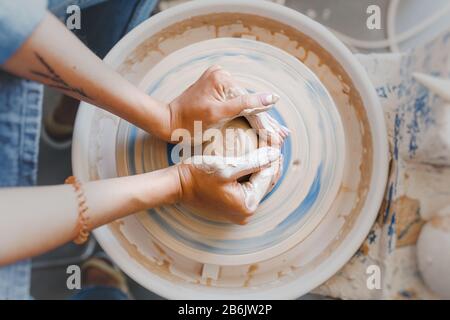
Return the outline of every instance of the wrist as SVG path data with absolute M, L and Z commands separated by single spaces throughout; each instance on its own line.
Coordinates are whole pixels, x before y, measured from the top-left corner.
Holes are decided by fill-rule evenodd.
M 163 115 L 163 120 L 161 123 L 160 133 L 159 138 L 167 142 L 171 142 L 172 128 L 172 111 L 170 106 L 170 102 L 169 104 L 167 103 L 159 102 L 159 105 L 161 109 L 164 116 Z
M 141 110 L 143 110 L 144 114 L 142 118 L 143 119 L 143 123 L 141 128 L 162 140 L 166 141 L 170 141 L 171 133 L 171 113 L 169 104 L 159 101 L 155 100 L 146 94 L 141 105 Z
M 172 177 L 174 185 L 172 196 L 171 198 L 172 204 L 177 203 L 182 201 L 183 197 L 183 185 L 182 181 L 183 173 L 182 175 L 184 164 L 178 164 L 172 166 L 168 168 Z
M 172 135 L 173 131 L 180 127 L 178 124 L 178 114 L 177 110 L 179 110 L 178 105 L 177 99 L 173 99 L 167 106 L 169 114 L 169 134 L 168 139 L 167 141 L 171 142 L 172 140 Z
M 129 194 L 131 198 L 126 201 L 135 205 L 132 206 L 135 208 L 134 212 L 162 206 L 175 204 L 182 201 L 183 197 L 183 193 L 182 180 L 179 165 L 175 165 L 166 168 L 146 173 L 120 178 L 118 179 L 129 179 L 130 188 L 127 190 L 132 190 Z
M 176 170 L 177 174 L 178 182 L 178 193 L 177 202 L 181 202 L 190 197 L 190 192 L 188 192 L 193 190 L 189 187 L 190 183 L 191 180 L 192 182 L 192 177 L 191 172 L 188 165 L 181 162 L 181 163 L 178 164 L 172 167 Z
M 177 165 L 144 174 L 146 182 L 151 181 L 155 183 L 147 183 L 147 187 L 145 193 L 145 197 L 147 200 L 145 204 L 146 208 L 151 208 L 166 205 L 171 205 L 180 202 L 182 198 L 182 186 L 180 182 L 180 177 Z

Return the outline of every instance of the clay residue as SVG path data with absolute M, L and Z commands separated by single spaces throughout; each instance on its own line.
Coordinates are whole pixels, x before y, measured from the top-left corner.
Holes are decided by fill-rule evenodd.
M 359 252 L 365 256 L 367 256 L 369 252 L 369 247 L 367 243 L 365 241 L 360 248 Z
M 108 226 L 117 239 L 125 249 L 132 259 L 136 260 L 148 270 L 157 274 L 163 275 L 164 277 L 173 281 L 181 281 L 181 279 L 175 276 L 170 272 L 170 268 L 171 264 L 167 259 L 164 259 L 159 263 L 147 257 L 141 253 L 135 244 L 129 242 L 122 232 L 121 227 L 124 223 L 124 222 L 120 220 L 116 220 L 108 225 Z
M 155 247 L 159 253 L 160 255 L 165 256 L 166 256 L 166 252 L 165 251 L 159 244 L 154 241 L 152 242 Z
M 424 223 L 420 216 L 420 204 L 419 200 L 410 198 L 404 195 L 400 197 L 393 202 L 391 206 L 391 210 L 396 213 L 396 229 L 397 237 L 396 246 L 399 247 L 415 244 L 419 235 L 421 229 Z
M 197 34 L 194 41 L 189 42 L 189 44 L 215 37 L 243 37 L 254 36 L 256 40 L 262 41 L 278 47 L 293 55 L 313 69 L 312 63 L 319 65 L 325 64 L 341 83 L 343 89 L 339 92 L 333 92 L 331 85 L 325 85 L 336 102 L 344 94 L 347 98 L 348 103 L 337 103 L 338 110 L 342 115 L 350 107 L 361 125 L 358 133 L 361 137 L 361 144 L 356 146 L 362 150 L 359 168 L 360 179 L 355 191 L 357 200 L 351 211 L 346 217 L 345 224 L 341 230 L 339 238 L 329 244 L 325 250 L 300 269 L 296 270 L 297 274 L 308 272 L 317 266 L 340 246 L 345 237 L 352 229 L 365 203 L 371 179 L 373 163 L 372 135 L 366 112 L 361 98 L 350 78 L 341 65 L 333 58 L 332 54 L 328 52 L 315 41 L 299 31 L 285 24 L 268 18 L 250 14 L 232 13 L 221 13 L 193 17 L 174 24 L 151 36 L 140 44 L 125 60 L 117 70 L 124 75 L 134 71 L 133 66 L 153 54 L 158 57 L 151 62 L 156 63 L 166 55 L 188 44 L 188 42 L 180 40 L 178 44 L 161 48 L 162 43 L 170 39 L 181 39 L 186 32 L 193 32 L 194 29 L 204 27 L 214 31 L 212 35 L 206 32 L 204 36 Z M 151 271 L 171 280 L 181 280 L 169 272 L 170 268 L 164 265 L 160 266 L 141 254 L 138 249 L 123 236 L 117 223 L 112 223 L 109 228 L 129 253 L 131 257 Z M 250 270 L 244 286 L 248 286 L 254 271 Z M 314 61 L 313 56 L 317 57 L 319 61 Z M 220 280 L 214 284 L 220 286 Z
M 247 272 L 247 276 L 243 285 L 243 287 L 249 287 L 250 281 L 252 280 L 254 273 L 258 270 L 258 266 L 257 264 L 253 264 L 249 266 L 249 268 Z
M 434 228 L 450 233 L 450 217 L 448 216 L 436 216 L 431 219 L 430 222 Z

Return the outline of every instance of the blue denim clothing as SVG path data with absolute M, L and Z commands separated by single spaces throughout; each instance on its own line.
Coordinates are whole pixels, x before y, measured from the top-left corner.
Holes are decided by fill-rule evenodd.
M 37 155 L 37 149 L 39 138 L 42 97 L 42 86 L 30 81 L 20 79 L 0 71 L 0 187 L 32 185 L 36 183 Z M 26 0 L 11 1 L 1 0 L 0 5 L 0 65 L 9 59 L 27 38 L 39 23 L 44 15 L 47 3 L 43 1 L 35 1 L 32 6 L 24 5 Z M 0 269 L 0 298 L 7 299 L 24 299 L 29 297 L 30 267 L 30 260 L 26 260 Z
M 36 184 L 39 139 L 43 90 L 42 85 L 15 77 L 7 73 L 0 71 L 0 187 L 17 186 L 28 186 Z M 122 36 L 138 24 L 150 16 L 158 0 L 48 0 L 48 9 L 61 19 L 65 19 L 67 6 L 75 4 L 80 6 L 82 10 L 81 19 L 81 30 L 77 30 L 76 34 L 89 47 L 102 58 Z M 4 63 L 21 45 L 31 34 L 44 15 L 47 1 L 43 0 L 0 0 L 0 64 Z M 29 299 L 30 272 L 30 260 L 26 260 L 6 267 L 0 267 L 0 299 Z M 119 295 L 111 294 L 96 290 L 91 288 L 86 296 L 95 297 L 94 293 L 106 295 L 111 298 Z
M 128 295 L 118 288 L 102 286 L 91 286 L 93 287 L 88 287 L 81 290 L 77 293 L 68 299 L 70 300 L 128 300 L 130 299 Z
M 16 0 L 12 1 L 4 0 L 0 0 L 0 65 L 4 63 L 22 44 L 29 36 L 39 23 L 46 12 L 47 4 L 47 0 L 35 0 L 31 2 L 28 0 Z
M 105 56 L 115 43 L 116 43 L 127 33 L 150 16 L 159 1 L 155 0 L 80 0 L 76 1 L 72 0 L 48 0 L 49 7 L 52 12 L 62 20 L 66 18 L 66 9 L 69 5 L 78 4 L 82 10 L 81 23 L 81 30 L 74 30 L 74 32 L 87 46 L 101 58 Z
M 15 186 L 27 186 L 36 184 L 37 163 L 42 97 L 43 90 L 42 86 L 34 82 L 18 78 L 0 71 L 0 187 Z M 0 299 L 25 299 L 29 297 L 30 268 L 30 261 L 26 260 L 0 269 Z

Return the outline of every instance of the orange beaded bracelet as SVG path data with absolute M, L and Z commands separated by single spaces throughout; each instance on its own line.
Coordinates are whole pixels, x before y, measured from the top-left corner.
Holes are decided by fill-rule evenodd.
M 77 232 L 77 236 L 74 240 L 74 243 L 78 244 L 82 244 L 86 242 L 89 237 L 90 232 L 89 227 L 89 218 L 87 214 L 88 208 L 86 204 L 86 200 L 84 194 L 81 184 L 77 178 L 72 175 L 65 180 L 65 184 L 71 184 L 75 191 L 77 197 L 78 205 L 78 211 Z

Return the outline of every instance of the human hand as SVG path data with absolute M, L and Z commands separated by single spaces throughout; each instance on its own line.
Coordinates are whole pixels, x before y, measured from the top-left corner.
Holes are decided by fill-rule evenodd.
M 279 148 L 265 147 L 256 150 L 242 157 L 200 156 L 191 157 L 177 166 L 180 180 L 180 200 L 187 205 L 201 211 L 214 213 L 231 222 L 239 224 L 245 224 L 250 216 L 254 213 L 263 197 L 275 184 L 281 173 L 281 165 L 272 165 L 281 161 L 281 154 Z M 241 183 L 237 179 L 251 174 L 249 181 Z
M 290 132 L 290 130 L 284 126 L 280 124 L 271 116 L 266 112 L 260 112 L 260 113 L 244 115 L 252 128 L 255 129 L 258 134 L 259 142 L 259 147 L 270 146 L 280 148 Z M 239 96 L 244 96 L 248 94 L 247 90 L 236 85 L 231 92 L 229 98 L 233 99 Z
M 258 137 L 258 146 L 261 148 L 269 146 L 275 148 L 281 149 L 284 142 L 290 133 L 290 130 L 286 127 L 280 124 L 267 112 L 262 112 L 257 114 L 252 114 L 245 116 L 251 127 L 256 130 Z M 255 197 L 259 199 L 258 204 L 264 196 L 272 190 L 281 176 L 283 169 L 283 158 L 281 154 L 279 160 L 273 162 L 267 167 L 253 174 L 245 184 L 252 184 L 253 189 L 259 194 Z M 233 93 L 234 97 L 247 94 L 246 90 L 240 87 L 235 87 Z
M 169 104 L 170 122 L 170 135 L 175 129 L 182 128 L 189 130 L 192 137 L 194 130 L 194 121 L 201 121 L 203 130 L 213 127 L 219 127 L 226 122 L 236 117 L 254 115 L 268 110 L 279 98 L 277 95 L 272 93 L 242 94 L 241 89 L 235 86 L 235 82 L 230 74 L 219 66 L 212 66 L 206 70 L 198 80 Z

